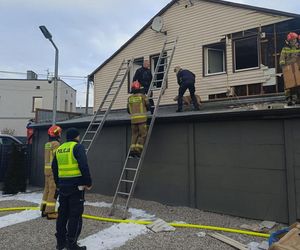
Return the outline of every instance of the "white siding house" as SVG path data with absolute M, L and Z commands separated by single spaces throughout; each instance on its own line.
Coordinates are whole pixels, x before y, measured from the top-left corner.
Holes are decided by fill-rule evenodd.
M 160 53 L 165 39 L 173 39 L 178 37 L 178 42 L 169 73 L 167 88 L 162 99 L 162 104 L 174 104 L 173 98 L 177 95 L 178 87 L 173 69 L 177 64 L 196 73 L 196 91 L 204 101 L 211 99 L 227 97 L 229 92 L 233 95 L 241 96 L 283 92 L 283 82 L 275 73 L 281 72 L 278 62 L 279 54 L 284 42 L 284 36 L 295 27 L 295 22 L 300 25 L 299 15 L 217 0 L 173 0 L 155 16 L 162 16 L 164 23 L 163 29 L 167 34 L 155 32 L 151 27 L 152 19 L 136 34 L 93 72 L 89 75 L 94 82 L 94 108 L 97 109 L 116 73 L 123 59 L 135 58 L 137 66 L 141 64 L 141 60 L 146 59 L 153 61 L 154 56 Z M 115 109 L 125 108 L 128 95 L 128 88 L 126 80 L 113 107 Z M 133 71 L 128 77 L 132 77 Z
M 28 120 L 35 117 L 35 108 L 46 109 L 52 109 L 53 101 L 53 84 L 49 84 L 47 80 L 27 79 L 0 79 L 0 131 L 6 128 L 15 130 L 15 136 L 26 136 L 26 127 Z M 71 87 L 63 81 L 59 79 L 58 84 L 58 95 L 57 110 L 61 111 L 76 112 L 76 90 Z

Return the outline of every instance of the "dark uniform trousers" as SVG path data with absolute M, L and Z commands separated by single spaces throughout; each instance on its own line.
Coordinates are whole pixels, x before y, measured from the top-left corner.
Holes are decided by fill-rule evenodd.
M 62 244 L 66 241 L 71 245 L 77 243 L 78 236 L 80 235 L 82 227 L 82 216 L 84 209 L 84 191 L 80 191 L 77 186 L 67 186 L 65 187 L 61 187 L 59 191 L 59 202 L 58 215 L 56 227 L 57 232 L 56 235 L 58 243 Z
M 182 110 L 183 106 L 183 99 L 184 93 L 185 93 L 187 89 L 189 89 L 190 95 L 193 102 L 194 107 L 195 109 L 199 109 L 199 104 L 198 106 L 197 100 L 195 96 L 195 83 L 193 82 L 184 82 L 186 83 L 182 83 L 179 88 L 178 99 L 178 109 L 181 110 Z

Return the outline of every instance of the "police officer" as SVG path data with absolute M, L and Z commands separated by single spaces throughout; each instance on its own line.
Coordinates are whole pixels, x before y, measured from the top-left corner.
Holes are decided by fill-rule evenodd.
M 53 158 L 54 158 L 56 150 L 60 145 L 60 139 L 62 130 L 59 126 L 53 125 L 48 130 L 49 141 L 45 144 L 44 155 L 44 160 L 45 164 L 44 166 L 45 184 L 43 196 L 41 205 L 40 209 L 43 217 L 47 216 L 47 219 L 57 219 L 57 214 L 55 210 L 56 204 L 56 186 L 53 175 L 51 167 Z
M 182 112 L 183 110 L 183 96 L 186 90 L 189 89 L 190 95 L 194 106 L 194 110 L 199 110 L 199 106 L 197 100 L 195 96 L 195 74 L 188 70 L 184 69 L 183 70 L 180 66 L 176 66 L 174 69 L 175 74 L 176 72 L 177 77 L 177 81 L 180 87 L 179 86 L 178 101 L 178 110 L 177 108 L 176 112 Z
M 138 81 L 141 85 L 141 92 L 143 89 L 144 94 L 147 95 L 152 79 L 152 75 L 150 67 L 150 63 L 149 60 L 144 60 L 143 65 L 143 66 L 136 70 L 135 74 L 133 78 L 133 82 Z M 153 115 L 154 107 L 154 102 L 152 98 L 150 99 L 149 100 L 150 106 L 150 110 Z M 153 96 L 153 92 L 151 92 L 150 95 L 151 98 Z
M 74 128 L 67 129 L 66 136 L 67 142 L 63 143 L 57 150 L 52 165 L 53 172 L 55 181 L 59 190 L 59 201 L 58 216 L 56 226 L 57 249 L 64 249 L 65 246 L 69 250 L 86 249 L 86 246 L 80 246 L 77 244 L 77 240 L 81 232 L 82 224 L 82 216 L 84 208 L 84 195 L 85 189 L 90 191 L 92 184 L 85 149 L 83 145 L 79 144 L 79 131 Z
M 130 157 L 140 157 L 145 141 L 147 134 L 147 110 L 149 110 L 149 103 L 146 96 L 143 94 L 143 90 L 141 90 L 140 82 L 136 81 L 132 83 L 131 90 L 132 95 L 129 96 L 128 101 L 127 110 L 130 115 L 131 113 L 131 127 L 132 131 L 130 151 Z

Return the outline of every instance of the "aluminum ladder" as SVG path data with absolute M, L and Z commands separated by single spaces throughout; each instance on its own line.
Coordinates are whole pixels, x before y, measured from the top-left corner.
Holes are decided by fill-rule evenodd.
M 103 127 L 109 113 L 126 78 L 131 67 L 132 67 L 134 58 L 128 61 L 124 59 L 121 64 L 119 68 L 102 101 L 97 111 L 94 115 L 89 125 L 82 138 L 81 142 L 85 147 L 87 153 L 88 153 L 98 135 L 99 135 Z
M 154 104 L 153 109 L 153 113 L 150 119 L 151 119 L 148 131 L 143 150 L 141 154 L 140 158 L 129 158 L 130 148 L 128 151 L 127 155 L 118 183 L 110 210 L 110 215 L 113 215 L 116 207 L 118 198 L 122 197 L 125 198 L 125 206 L 120 206 L 123 210 L 123 214 L 122 218 L 126 220 L 130 201 L 133 195 L 138 178 L 139 173 L 144 160 L 151 135 L 161 98 L 166 87 L 166 83 L 169 70 L 172 61 L 176 46 L 177 42 L 177 37 L 175 40 L 169 41 L 165 41 L 157 62 L 152 80 L 147 94 L 148 100 L 152 99 Z M 164 74 L 162 80 L 157 77 L 162 75 L 160 74 Z

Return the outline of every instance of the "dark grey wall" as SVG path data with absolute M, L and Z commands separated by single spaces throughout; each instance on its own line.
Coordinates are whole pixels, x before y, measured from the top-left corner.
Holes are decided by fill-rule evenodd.
M 260 120 L 215 121 L 205 122 L 196 120 L 167 123 L 157 122 L 154 128 L 149 146 L 136 188 L 135 197 L 157 201 L 171 205 L 190 206 L 205 210 L 258 219 L 273 220 L 280 222 L 291 222 L 300 217 L 300 131 L 299 133 L 300 119 L 287 119 Z M 89 163 L 93 179 L 94 192 L 109 195 L 114 193 L 130 142 L 130 124 L 105 127 L 89 154 Z M 43 156 L 43 146 L 47 139 L 46 129 L 40 129 L 35 139 L 35 158 L 32 174 L 32 184 L 43 185 L 43 180 Z M 82 133 L 85 128 L 81 128 Z

